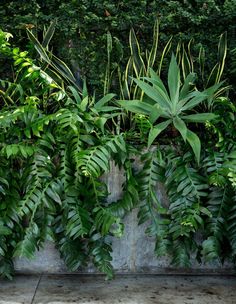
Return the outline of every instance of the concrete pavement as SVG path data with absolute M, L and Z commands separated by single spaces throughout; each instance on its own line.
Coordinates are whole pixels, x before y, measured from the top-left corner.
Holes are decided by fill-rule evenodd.
M 230 304 L 236 304 L 236 276 L 202 276 L 154 275 L 118 275 L 113 281 L 105 281 L 103 276 L 99 275 L 86 275 L 68 274 L 66 275 L 17 275 L 12 282 L 0 280 L 0 304 L 64 304 L 62 303 L 70 304 L 74 303 L 83 304 L 148 304 Z

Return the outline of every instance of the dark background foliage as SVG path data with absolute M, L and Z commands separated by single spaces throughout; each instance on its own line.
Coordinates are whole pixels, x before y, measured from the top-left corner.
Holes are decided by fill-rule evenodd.
M 112 63 L 113 68 L 118 64 L 126 62 L 129 56 L 128 39 L 128 34 L 131 27 L 135 29 L 143 51 L 152 43 L 152 30 L 155 18 L 160 17 L 160 44 L 164 45 L 173 34 L 174 45 L 179 41 L 187 42 L 193 38 L 195 51 L 202 45 L 206 48 L 207 62 L 211 68 L 216 59 L 217 42 L 220 34 L 224 31 L 228 31 L 228 44 L 230 50 L 236 46 L 235 26 L 236 4 L 235 0 L 202 0 L 192 1 L 188 0 L 176 1 L 165 1 L 135 0 L 123 1 L 111 0 L 107 1 L 89 0 L 30 0 L 26 1 L 22 0 L 12 1 L 2 0 L 0 6 L 0 27 L 5 31 L 13 33 L 16 45 L 24 45 L 28 43 L 26 37 L 26 28 L 30 28 L 39 33 L 43 31 L 44 26 L 48 27 L 50 21 L 57 19 L 57 30 L 51 45 L 55 53 L 73 67 L 75 74 L 85 76 L 92 88 L 101 88 L 101 80 L 104 80 L 107 57 L 106 47 L 107 31 L 111 32 L 113 38 Z M 230 73 L 230 63 L 228 59 L 226 70 L 228 77 L 233 77 Z M 6 66 L 0 69 L 7 71 Z

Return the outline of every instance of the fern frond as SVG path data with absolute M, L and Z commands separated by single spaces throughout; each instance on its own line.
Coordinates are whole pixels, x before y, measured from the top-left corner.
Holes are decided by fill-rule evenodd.
M 63 108 L 65 109 L 60 109 L 54 116 L 56 121 L 58 122 L 60 130 L 65 132 L 71 129 L 77 134 L 78 134 L 79 127 L 82 122 L 83 124 L 83 119 L 75 112 L 77 111 L 72 111 L 69 109 Z
M 58 238 L 57 246 L 61 255 L 61 256 L 64 260 L 69 270 L 74 271 L 78 270 L 79 266 L 85 265 L 87 259 L 87 255 L 84 251 L 83 244 L 80 240 L 71 240 L 71 239 L 67 237 L 63 237 L 59 239 Z
M 90 217 L 90 213 L 85 209 L 79 206 L 78 206 L 69 210 L 68 215 L 68 222 L 66 226 L 66 235 L 74 240 L 80 237 L 85 238 L 83 237 L 88 236 L 88 235 L 92 227 L 92 220 Z
M 6 278 L 10 280 L 14 279 L 13 278 L 14 270 L 14 265 L 12 260 L 8 258 L 1 258 L 0 256 L 0 277 Z
M 188 268 L 191 266 L 190 257 L 191 248 L 188 244 L 192 241 L 185 239 L 177 239 L 173 242 L 172 249 L 172 259 L 171 263 L 176 266 L 179 267 Z
M 123 218 L 126 213 L 130 211 L 139 204 L 139 197 L 137 188 L 138 184 L 136 180 L 132 175 L 131 177 L 127 178 L 127 180 L 123 185 L 123 193 L 122 198 L 115 202 L 113 202 L 107 206 L 107 207 L 113 215 L 118 217 Z
M 209 184 L 215 186 L 220 186 L 218 187 L 224 186 L 226 182 L 226 178 L 225 174 L 226 172 L 224 167 L 224 163 L 226 159 L 225 157 L 225 153 L 213 151 L 214 152 L 210 152 L 208 156 L 203 160 L 203 167 L 205 167 L 208 177 Z
M 16 246 L 14 252 L 14 257 L 25 257 L 29 259 L 32 259 L 34 256 L 35 252 L 38 248 L 39 229 L 35 222 L 29 227 L 27 228 L 24 236 L 22 240 L 16 244 Z
M 208 235 L 207 240 L 203 242 L 203 248 L 202 253 L 205 259 L 208 260 L 216 259 L 220 259 L 221 255 L 223 251 L 223 243 L 226 236 L 227 238 L 227 221 L 229 214 L 229 210 L 231 209 L 232 197 L 233 195 L 232 190 L 228 185 L 223 188 L 218 188 L 214 187 L 210 189 L 209 199 L 207 203 L 207 207 L 212 215 L 206 223 L 206 231 Z
M 117 135 L 104 141 L 102 145 L 92 147 L 86 150 L 83 150 L 78 153 L 78 158 L 77 163 L 79 168 L 81 168 L 82 172 L 85 176 L 90 176 L 99 177 L 104 172 L 108 172 L 110 167 L 110 161 L 113 153 L 126 152 L 126 145 L 122 135 Z
M 91 243 L 90 248 L 90 252 L 93 258 L 94 263 L 97 267 L 99 270 L 107 275 L 107 279 L 110 279 L 114 277 L 114 273 L 113 268 L 111 264 L 112 259 L 111 254 L 112 250 L 111 246 L 104 241 L 104 239 L 98 239 L 98 240 Z
M 93 211 L 95 214 L 95 222 L 94 222 L 98 231 L 100 231 L 102 236 L 103 236 L 107 235 L 110 231 L 110 233 L 116 236 L 122 236 L 124 226 L 119 217 L 114 216 L 111 212 L 109 208 L 103 207 L 99 206 L 101 207 L 96 207 Z
M 236 197 L 235 192 L 231 203 L 231 205 L 228 213 L 227 222 L 227 236 L 229 239 L 232 250 L 233 257 L 234 256 L 236 256 Z

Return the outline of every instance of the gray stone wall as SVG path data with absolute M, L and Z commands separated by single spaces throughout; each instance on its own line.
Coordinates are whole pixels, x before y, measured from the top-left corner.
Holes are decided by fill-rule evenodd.
M 137 210 L 134 210 L 125 217 L 125 229 L 124 236 L 119 239 L 115 238 L 111 239 L 113 246 L 113 266 L 116 271 L 122 273 L 135 273 L 144 272 L 148 273 L 193 272 L 222 272 L 233 273 L 233 265 L 227 264 L 223 267 L 217 264 L 199 265 L 193 261 L 193 268 L 189 270 L 177 269 L 172 268 L 168 259 L 169 258 L 157 258 L 154 254 L 154 249 L 155 243 L 154 239 L 150 238 L 145 235 L 145 225 L 138 226 L 137 221 Z M 17 259 L 15 262 L 15 267 L 17 271 L 24 272 L 48 272 L 50 273 L 67 272 L 66 266 L 60 258 L 59 254 L 55 248 L 53 243 L 47 242 L 44 248 L 37 253 L 35 259 L 30 261 L 25 259 Z M 122 193 L 122 184 L 124 180 L 123 172 L 121 171 L 112 162 L 110 174 L 103 177 L 106 182 L 110 193 L 109 200 L 112 201 L 119 199 Z M 161 200 L 168 204 L 164 189 L 161 185 L 157 185 L 157 192 L 160 200 Z M 80 271 L 86 273 L 97 272 L 93 267 L 89 267 Z

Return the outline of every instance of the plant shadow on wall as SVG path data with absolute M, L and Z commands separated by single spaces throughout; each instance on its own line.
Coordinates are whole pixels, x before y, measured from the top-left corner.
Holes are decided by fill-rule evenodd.
M 140 224 L 148 222 L 147 234 L 156 238 L 156 256 L 170 255 L 175 266 L 190 266 L 190 257 L 193 253 L 199 262 L 230 259 L 235 261 L 236 247 L 235 169 L 236 163 L 235 130 L 235 106 L 225 97 L 220 96 L 226 89 L 220 81 L 219 72 L 212 85 L 199 91 L 194 83 L 195 76 L 192 70 L 186 77 L 181 64 L 181 69 L 175 59 L 185 55 L 179 53 L 171 59 L 167 79 L 161 80 L 160 70 L 151 65 L 129 84 L 130 97 L 136 91 L 136 99 L 118 101 L 106 86 L 106 95 L 97 101 L 95 95 L 88 94 L 85 82 L 80 86 L 67 66 L 50 52 L 48 45 L 55 29 L 50 25 L 41 44 L 30 31 L 29 37 L 39 54 L 39 58 L 33 60 L 24 52 L 12 47 L 9 42 L 10 35 L 0 31 L 0 52 L 14 62 L 14 77 L 12 82 L 2 80 L 0 86 L 1 102 L 0 125 L 1 129 L 0 180 L 0 275 L 11 278 L 13 274 L 13 257 L 32 257 L 47 239 L 54 241 L 69 269 L 74 270 L 91 262 L 110 279 L 113 275 L 111 260 L 112 248 L 107 236 L 121 237 L 124 229 L 123 217 L 135 207 L 139 208 L 138 218 Z M 108 203 L 107 198 L 109 194 L 101 176 L 108 172 L 111 160 L 124 169 L 123 197 L 116 202 Z M 163 206 L 156 194 L 157 182 L 164 183 L 169 199 L 169 206 Z M 134 170 L 133 163 L 139 156 L 143 164 L 138 172 Z M 142 154 L 137 144 L 156 146 Z M 131 56 L 140 56 L 138 46 Z M 130 121 L 130 128 L 126 128 L 126 116 Z M 221 71 L 223 63 L 217 65 L 217 71 Z

